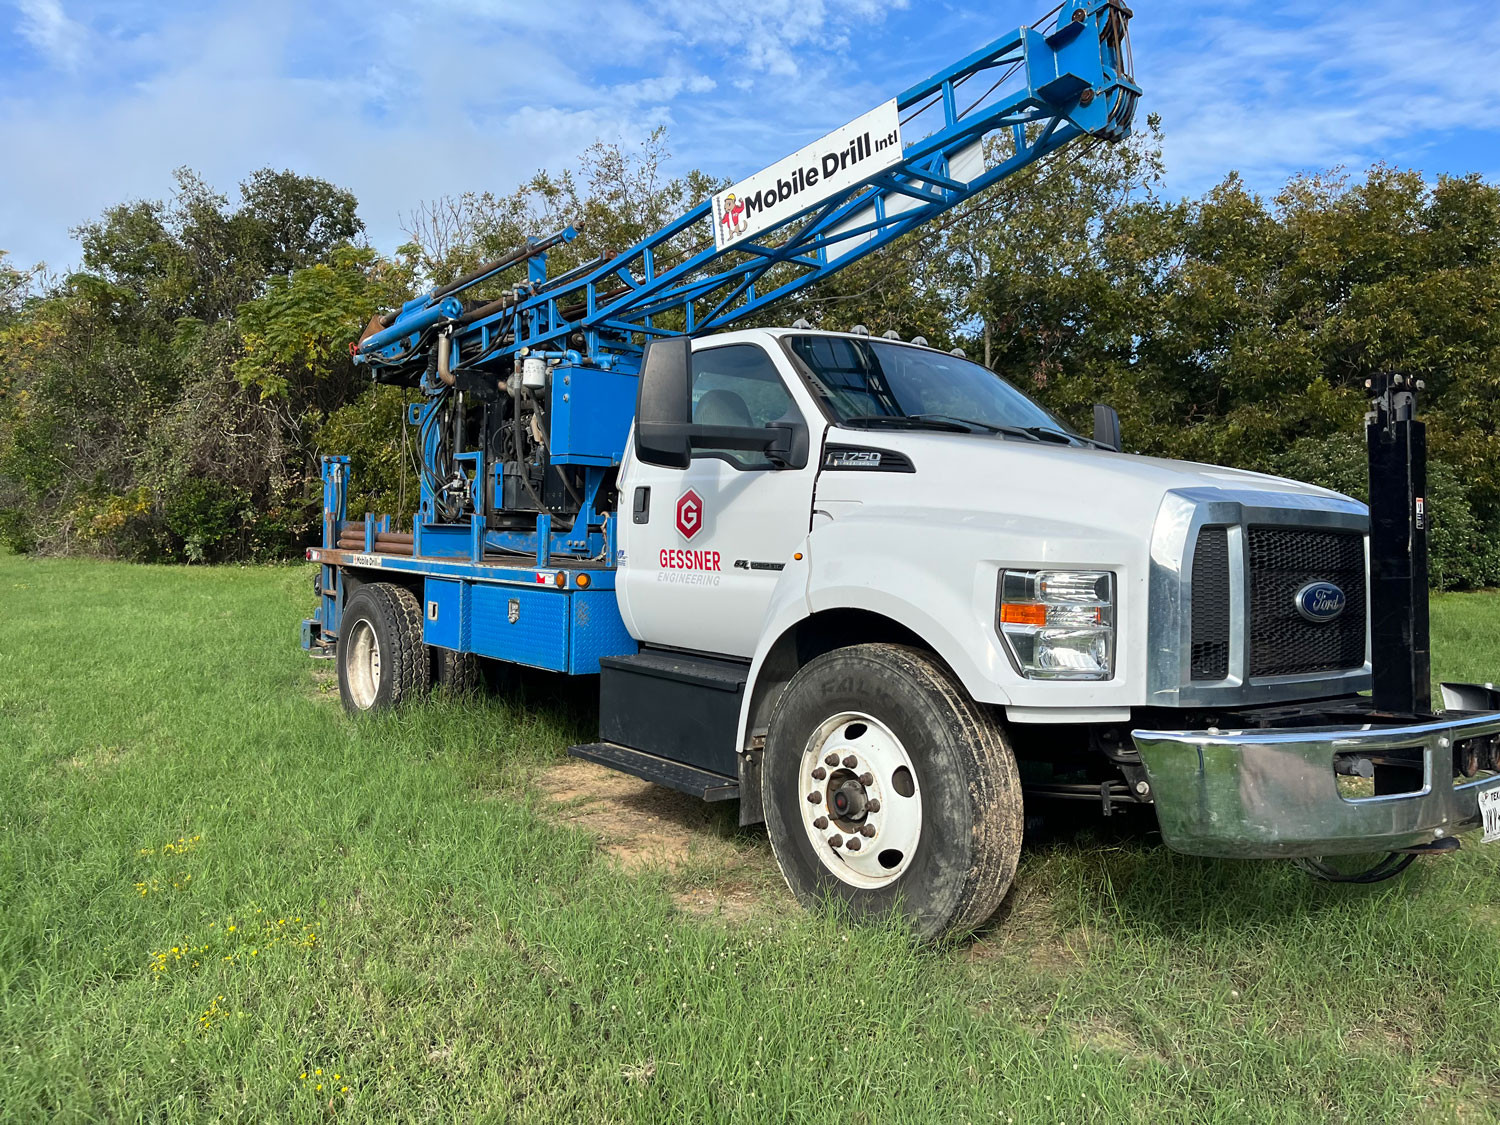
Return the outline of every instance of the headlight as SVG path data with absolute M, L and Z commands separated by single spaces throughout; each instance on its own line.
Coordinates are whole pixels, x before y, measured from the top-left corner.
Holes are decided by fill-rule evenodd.
M 1001 571 L 996 625 L 1005 644 L 1024 677 L 1040 679 L 1106 680 L 1112 678 L 1115 641 L 1115 584 L 1112 572 L 1040 570 L 1036 571 Z

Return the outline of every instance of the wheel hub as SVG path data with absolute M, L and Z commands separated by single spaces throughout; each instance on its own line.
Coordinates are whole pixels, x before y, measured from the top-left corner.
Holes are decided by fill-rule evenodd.
M 846 883 L 866 890 L 890 884 L 910 866 L 921 832 L 922 806 L 912 763 L 902 743 L 884 723 L 868 714 L 847 712 L 832 716 L 815 730 L 804 752 L 800 773 L 802 818 L 809 842 L 825 868 Z
M 379 641 L 368 620 L 361 620 L 356 623 L 348 642 L 349 648 L 346 669 L 348 687 L 354 703 L 361 710 L 368 710 L 374 706 L 379 690 L 381 678 L 381 658 Z
M 850 822 L 861 821 L 866 817 L 867 793 L 865 787 L 855 778 L 850 776 L 831 789 L 828 799 L 828 806 L 841 822 Z

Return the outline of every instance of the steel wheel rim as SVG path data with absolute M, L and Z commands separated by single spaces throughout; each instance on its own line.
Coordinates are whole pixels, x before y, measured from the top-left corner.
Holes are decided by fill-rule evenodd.
M 826 719 L 813 733 L 803 753 L 799 771 L 799 798 L 803 827 L 812 848 L 826 870 L 846 884 L 861 889 L 877 889 L 892 884 L 910 867 L 920 837 L 922 822 L 922 797 L 914 767 L 902 743 L 884 723 L 866 713 L 844 712 Z
M 373 707 L 380 687 L 381 665 L 379 642 L 369 621 L 361 620 L 355 624 L 350 640 L 350 647 L 346 675 L 350 695 L 358 709 L 367 710 Z

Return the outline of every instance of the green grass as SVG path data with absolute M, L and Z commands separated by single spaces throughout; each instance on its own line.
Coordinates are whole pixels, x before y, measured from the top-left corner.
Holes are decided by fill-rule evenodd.
M 1089 833 L 1029 850 L 1004 916 L 981 942 L 922 949 L 893 932 L 789 908 L 762 832 L 738 832 L 725 812 L 703 820 L 704 848 L 679 865 L 627 873 L 540 794 L 539 777 L 593 723 L 587 707 L 533 684 L 523 701 L 447 701 L 357 726 L 342 715 L 325 675 L 293 642 L 311 587 L 306 569 L 166 569 L 0 558 L 0 1120 L 323 1120 L 1008 1122 L 1500 1120 L 1500 905 L 1496 852 L 1472 845 L 1375 889 L 1318 886 L 1284 864 L 1208 862 L 1173 855 L 1145 838 Z M 1438 674 L 1488 680 L 1500 676 L 1500 597 L 1470 594 L 1435 602 Z M 685 891 L 719 888 L 729 878 L 753 897 L 748 916 L 698 918 L 677 906 Z

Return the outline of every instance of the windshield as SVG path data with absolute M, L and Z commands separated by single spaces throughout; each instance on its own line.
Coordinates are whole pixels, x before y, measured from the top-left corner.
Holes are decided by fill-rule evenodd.
M 987 368 L 957 356 L 929 349 L 876 340 L 816 335 L 787 337 L 792 353 L 808 367 L 837 423 L 859 426 L 930 423 L 935 428 L 1029 432 L 1038 430 L 1075 437 L 1059 420 Z

